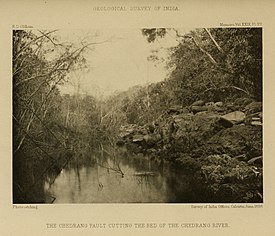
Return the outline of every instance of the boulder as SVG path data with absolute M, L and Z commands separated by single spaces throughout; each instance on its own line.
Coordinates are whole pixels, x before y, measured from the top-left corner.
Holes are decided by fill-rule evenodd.
M 246 114 L 240 111 L 235 111 L 233 112 L 232 112 L 222 116 L 221 118 L 222 120 L 226 120 L 234 124 L 238 124 L 244 121 L 246 116 L 244 115 Z
M 202 100 L 197 100 L 199 101 L 195 101 L 194 104 L 193 102 L 191 106 L 202 106 L 206 103 Z
M 191 122 L 193 121 L 194 115 L 191 113 L 184 113 L 186 114 L 181 114 L 176 116 L 175 115 L 173 119 L 177 127 L 181 128 L 179 129 L 184 129 L 189 126 L 190 126 Z
M 203 111 L 207 111 L 208 109 L 208 107 L 206 106 L 201 106 L 193 105 L 191 106 L 191 110 L 194 114 L 195 113 Z
M 224 109 L 218 106 L 213 102 L 210 102 L 206 104 L 206 105 L 208 109 L 208 111 L 213 111 L 220 112 L 224 111 Z
M 235 124 L 229 120 L 222 117 L 220 117 L 220 120 L 219 118 L 218 123 L 222 125 L 222 126 L 226 128 L 230 128 Z
M 191 149 L 206 143 L 208 139 L 212 137 L 215 133 L 219 132 L 222 128 L 221 126 L 216 123 L 219 118 L 219 114 L 212 112 L 200 112 L 192 116 L 192 113 L 186 114 L 181 114 L 180 116 L 176 116 L 174 119 L 177 128 L 172 137 L 174 140 L 176 148 L 179 149 L 178 151 L 184 150 L 185 152 L 188 148 Z
M 215 106 L 220 107 L 224 106 L 223 105 L 223 102 L 217 102 L 216 101 Z
M 214 102 L 208 102 L 210 103 L 205 103 L 207 104 L 199 106 L 197 105 L 192 105 L 191 107 L 191 111 L 194 113 L 202 112 L 204 111 L 208 111 L 210 112 L 215 111 L 220 112 L 225 110 L 221 108 L 222 107 L 216 106 Z
M 256 126 L 262 126 L 262 122 L 260 121 L 253 121 L 252 120 L 251 125 Z
M 215 103 L 213 102 L 209 102 L 204 105 L 208 106 L 215 106 Z
M 247 125 L 242 126 L 240 125 L 234 125 L 233 127 L 223 130 L 212 137 L 208 142 L 208 146 L 214 147 L 211 151 L 227 153 L 229 155 L 233 157 L 237 157 L 244 154 L 249 157 L 250 156 L 260 156 L 262 152 L 262 135 L 261 128 Z M 204 150 L 207 148 L 205 146 Z
M 225 110 L 223 108 L 216 106 L 214 106 L 212 110 L 215 111 L 219 112 L 223 112 Z

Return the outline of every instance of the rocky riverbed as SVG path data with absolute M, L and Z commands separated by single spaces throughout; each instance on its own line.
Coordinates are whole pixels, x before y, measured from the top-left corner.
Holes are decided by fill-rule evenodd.
M 125 125 L 121 127 L 120 138 L 117 145 L 125 145 L 131 150 L 136 153 L 142 153 L 150 156 L 157 161 L 168 161 L 187 171 L 191 172 L 200 183 L 205 183 L 208 187 L 208 193 L 211 197 L 213 202 L 262 202 L 263 197 L 262 184 L 262 124 L 263 120 L 262 109 L 262 103 L 254 101 L 249 99 L 241 98 L 232 103 L 228 103 L 198 100 L 186 107 L 178 106 L 172 107 L 168 110 L 152 123 L 142 126 L 138 126 L 134 124 Z

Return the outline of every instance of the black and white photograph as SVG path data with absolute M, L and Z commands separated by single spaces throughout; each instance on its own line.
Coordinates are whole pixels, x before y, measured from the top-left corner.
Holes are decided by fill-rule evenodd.
M 119 28 L 80 28 L 76 29 L 60 28 L 52 29 L 38 28 L 12 29 L 12 204 L 32 204 L 163 203 L 194 204 L 199 203 L 263 203 L 265 195 L 263 189 L 263 87 L 263 31 L 261 27 L 221 27 L 211 28 L 161 27 Z
M 250 235 L 274 236 L 275 197 L 274 164 L 274 108 L 275 95 L 274 68 L 275 47 L 274 17 L 275 5 L 272 0 L 215 1 L 163 0 L 132 1 L 88 0 L 69 1 L 47 0 L 1 1 L 0 16 L 0 89 L 1 129 L 0 188 L 0 235 L 42 235 L 150 236 L 179 235 L 197 236 Z

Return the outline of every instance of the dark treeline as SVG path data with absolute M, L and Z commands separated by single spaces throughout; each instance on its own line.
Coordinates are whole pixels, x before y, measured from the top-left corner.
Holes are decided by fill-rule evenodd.
M 177 29 L 142 29 L 143 36 L 151 43 L 163 37 L 174 37 L 178 42 L 177 46 L 170 48 L 167 66 L 168 75 L 166 79 L 160 82 L 142 86 L 135 86 L 124 92 L 118 92 L 105 99 L 97 99 L 92 96 L 77 93 L 73 95 L 61 95 L 58 87 L 67 82 L 69 73 L 78 70 L 85 70 L 86 66 L 85 54 L 93 45 L 86 43 L 77 46 L 73 44 L 60 42 L 53 36 L 54 32 L 46 31 L 35 33 L 29 31 L 19 30 L 13 31 L 13 194 L 14 202 L 44 202 L 43 189 L 43 182 L 48 174 L 53 172 L 58 174 L 70 158 L 84 160 L 91 148 L 96 148 L 108 145 L 114 147 L 117 142 L 121 126 L 129 124 L 148 125 L 160 118 L 169 108 L 177 106 L 186 107 L 199 100 L 232 104 L 245 98 L 255 101 L 262 101 L 262 28 L 236 28 L 197 29 L 186 34 L 181 34 Z M 156 54 L 150 57 L 154 61 L 160 60 Z

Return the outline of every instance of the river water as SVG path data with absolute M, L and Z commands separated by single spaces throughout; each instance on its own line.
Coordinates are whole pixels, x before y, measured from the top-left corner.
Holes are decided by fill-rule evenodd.
M 131 154 L 126 150 L 111 154 L 101 153 L 93 153 L 89 155 L 88 159 L 85 163 L 81 163 L 76 160 L 69 164 L 58 174 L 52 178 L 48 178 L 44 185 L 45 192 L 49 199 L 48 202 L 59 203 L 150 203 L 189 202 L 196 202 L 198 194 L 194 189 L 194 185 L 192 182 L 192 176 L 184 174 L 178 169 L 172 168 L 170 164 L 159 160 L 153 160 L 148 156 Z

